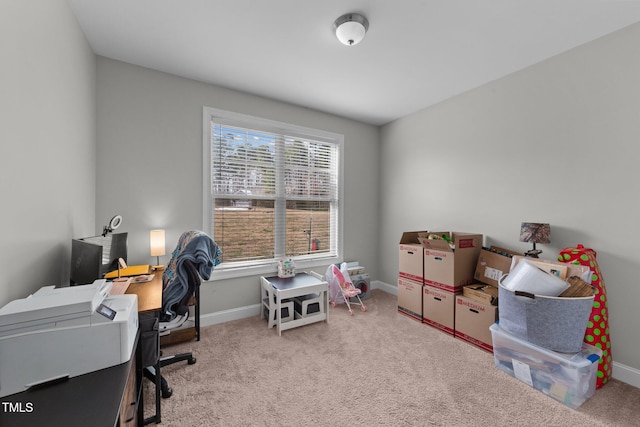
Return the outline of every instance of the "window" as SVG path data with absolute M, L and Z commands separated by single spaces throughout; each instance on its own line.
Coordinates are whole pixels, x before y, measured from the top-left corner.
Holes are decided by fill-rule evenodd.
M 274 271 L 278 260 L 291 256 L 299 268 L 336 262 L 341 251 L 341 191 L 340 164 L 343 136 L 335 134 L 204 107 L 204 226 L 222 250 L 222 262 L 215 270 L 240 275 Z

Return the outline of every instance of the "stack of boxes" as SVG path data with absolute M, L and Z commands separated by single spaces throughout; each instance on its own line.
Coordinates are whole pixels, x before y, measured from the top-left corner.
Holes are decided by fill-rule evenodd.
M 482 248 L 482 234 L 446 231 L 442 232 L 415 231 L 403 233 L 399 248 L 398 311 L 401 313 L 455 336 L 455 296 L 462 293 L 464 286 L 472 283 L 479 254 Z
M 492 334 L 488 328 L 498 320 L 498 282 L 503 275 L 509 272 L 513 256 L 518 254 L 502 248 L 491 247 L 481 249 L 474 272 L 474 284 L 463 287 L 463 295 L 457 295 L 455 307 L 455 336 L 458 338 L 489 352 L 493 352 Z
M 519 253 L 496 247 L 486 248 L 482 246 L 483 234 L 460 232 L 450 232 L 409 231 L 402 234 L 399 247 L 398 312 L 429 325 L 489 352 L 493 352 L 492 337 L 489 327 L 498 320 L 498 280 L 509 271 L 513 256 Z
M 434 232 L 428 236 L 438 236 L 442 239 L 421 239 L 424 249 L 424 276 L 423 299 L 423 323 L 427 324 L 455 337 L 455 297 L 463 292 L 463 287 L 472 283 L 476 265 L 482 245 L 483 234 L 456 232 Z
M 596 386 L 597 363 L 602 354 L 601 350 L 584 343 L 577 353 L 560 353 L 529 342 L 525 339 L 513 335 L 500 328 L 498 321 L 499 283 L 502 277 L 510 272 L 514 256 L 522 257 L 519 253 L 496 247 L 482 248 L 483 235 L 470 233 L 414 231 L 403 233 L 399 247 L 398 312 L 436 328 L 455 337 L 494 354 L 494 366 L 572 408 L 576 408 L 594 394 Z
M 415 320 L 422 321 L 422 292 L 424 277 L 424 250 L 419 239 L 424 236 L 428 235 L 428 231 L 414 231 L 412 232 L 404 232 L 400 241 L 399 248 L 399 266 L 398 289 L 398 312 L 399 312 Z

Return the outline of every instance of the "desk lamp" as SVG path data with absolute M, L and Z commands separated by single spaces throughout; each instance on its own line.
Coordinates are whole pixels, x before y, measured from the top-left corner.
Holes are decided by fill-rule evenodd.
M 123 258 L 119 258 L 114 262 L 116 262 L 118 271 L 118 277 L 112 281 L 116 282 L 125 282 L 129 280 L 128 278 L 122 278 L 121 275 L 121 269 L 126 269 L 127 265 Z
M 157 260 L 156 265 L 151 267 L 155 270 L 158 270 L 163 268 L 159 261 L 159 256 L 163 256 L 166 252 L 165 243 L 165 229 L 156 229 L 150 231 L 150 256 L 156 256 Z
M 122 222 L 122 216 L 120 215 L 115 215 L 109 222 L 109 224 L 103 227 L 103 231 L 102 236 L 105 237 L 108 233 L 112 232 L 120 226 Z
M 545 223 L 534 223 L 524 222 L 521 224 L 520 237 L 520 242 L 533 243 L 533 249 L 526 252 L 524 256 L 535 258 L 539 258 L 539 254 L 543 251 L 536 249 L 536 243 L 546 244 L 550 244 L 550 225 Z

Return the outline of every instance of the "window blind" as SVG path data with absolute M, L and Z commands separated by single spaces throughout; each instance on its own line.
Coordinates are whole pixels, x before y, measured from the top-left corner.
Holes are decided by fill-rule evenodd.
M 288 132 L 278 132 L 266 127 L 259 129 L 223 123 L 211 118 L 211 196 L 213 208 L 211 214 L 213 234 L 217 244 L 222 248 L 222 263 L 252 263 L 291 257 L 335 256 L 337 252 L 339 186 L 338 165 L 339 145 L 335 142 Z

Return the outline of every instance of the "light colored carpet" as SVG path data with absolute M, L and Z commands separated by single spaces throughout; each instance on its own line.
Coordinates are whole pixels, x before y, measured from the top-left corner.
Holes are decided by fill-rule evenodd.
M 367 302 L 368 312 L 356 311 L 351 318 L 343 304 L 330 309 L 328 321 L 286 331 L 280 336 L 257 317 L 202 328 L 202 341 L 184 343 L 164 348 L 165 355 L 192 350 L 198 361 L 194 366 L 181 363 L 163 368 L 163 373 L 174 390 L 172 398 L 162 400 L 162 425 L 173 426 L 517 426 L 640 426 L 640 390 L 614 379 L 575 411 L 495 368 L 492 355 L 430 327 L 397 313 L 397 297 L 375 289 Z M 150 383 L 145 380 L 145 402 L 153 406 Z

